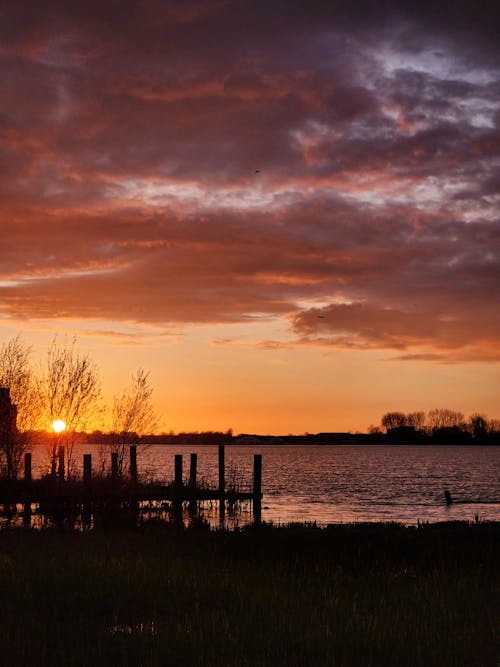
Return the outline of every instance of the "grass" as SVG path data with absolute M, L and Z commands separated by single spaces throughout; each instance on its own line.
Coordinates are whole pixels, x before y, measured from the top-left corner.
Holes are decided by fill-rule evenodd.
M 0 637 L 3 656 L 8 656 L 8 666 L 129 666 L 311 666 L 449 666 L 495 667 L 498 656 L 495 637 L 498 590 L 495 586 L 498 558 L 499 524 L 452 524 L 407 528 L 397 525 L 336 526 L 321 530 L 310 526 L 254 528 L 234 533 L 197 530 L 180 531 L 156 524 L 131 532 L 75 533 L 12 530 L 0 532 Z

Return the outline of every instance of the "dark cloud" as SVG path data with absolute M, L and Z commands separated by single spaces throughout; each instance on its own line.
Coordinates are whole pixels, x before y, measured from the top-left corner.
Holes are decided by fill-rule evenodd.
M 30 2 L 6 2 L 0 11 L 0 63 L 2 70 L 0 117 L 1 200 L 0 307 L 3 316 L 95 318 L 160 323 L 234 322 L 274 316 L 291 317 L 292 329 L 302 344 L 401 350 L 404 359 L 497 358 L 500 326 L 490 301 L 499 283 L 498 189 L 500 89 L 499 48 L 488 3 L 412 3 L 360 2 L 355 13 L 348 2 L 167 2 L 156 0 L 96 3 Z

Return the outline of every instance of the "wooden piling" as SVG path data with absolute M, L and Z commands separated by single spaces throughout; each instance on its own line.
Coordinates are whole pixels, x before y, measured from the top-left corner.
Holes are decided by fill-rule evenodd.
M 84 488 L 85 492 L 89 492 L 90 490 L 92 479 L 92 454 L 83 454 L 83 474 Z
M 23 512 L 23 525 L 28 528 L 31 524 L 31 510 L 30 489 L 32 478 L 32 456 L 30 452 L 26 452 L 24 456 L 24 479 L 27 484 L 25 488 L 25 494 Z
M 183 480 L 182 479 L 183 471 L 182 473 L 183 465 L 183 458 L 182 454 L 176 454 L 174 457 L 174 466 L 175 472 L 174 483 L 176 488 L 181 488 Z
M 262 497 L 262 455 L 258 454 L 254 454 L 253 488 L 253 501 L 254 521 L 259 523 L 261 519 Z
M 91 496 L 92 478 L 92 458 L 91 454 L 83 454 L 83 480 L 84 500 L 82 510 L 82 521 L 84 529 L 90 528 L 92 515 L 92 508 L 90 496 Z
M 130 460 L 129 469 L 130 477 L 133 482 L 137 482 L 137 452 L 136 445 L 130 445 Z
M 111 455 L 111 475 L 113 479 L 119 478 L 118 477 L 118 453 L 114 451 Z
M 64 446 L 59 446 L 58 449 L 57 460 L 58 458 L 58 476 L 60 481 L 64 481 L 65 475 L 65 455 Z
M 56 477 L 57 469 L 57 459 L 56 450 L 55 446 L 52 447 L 51 460 L 51 475 L 54 479 Z
M 32 454 L 28 452 L 24 454 L 24 480 L 27 482 L 31 482 L 32 478 Z
M 225 491 L 225 449 L 224 445 L 219 445 L 218 450 L 218 464 L 219 486 L 219 492 L 223 495 Z
M 197 484 L 197 453 L 190 453 L 190 470 L 189 485 L 192 489 L 196 488 Z
M 222 526 L 224 524 L 225 514 L 225 449 L 224 445 L 219 445 L 218 450 L 218 462 L 219 484 L 219 492 L 220 496 L 219 503 L 219 519 Z

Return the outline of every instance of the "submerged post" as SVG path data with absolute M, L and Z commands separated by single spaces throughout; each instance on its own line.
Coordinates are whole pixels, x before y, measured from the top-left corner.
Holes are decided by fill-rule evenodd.
M 182 488 L 182 477 L 183 459 L 182 454 L 176 454 L 174 457 L 174 464 L 175 474 L 174 483 L 176 488 Z
M 253 501 L 254 521 L 258 523 L 261 519 L 262 497 L 262 493 L 261 489 L 262 483 L 262 455 L 258 454 L 254 454 L 254 466 L 253 489 Z
M 129 467 L 130 477 L 133 482 L 137 482 L 137 452 L 136 445 L 130 445 L 130 462 Z
M 24 480 L 29 483 L 32 479 L 32 454 L 28 452 L 24 454 Z
M 58 449 L 58 476 L 60 481 L 64 481 L 65 473 L 65 457 L 64 446 L 59 446 Z
M 197 482 L 197 453 L 190 453 L 190 469 L 189 486 L 192 488 L 196 488 Z

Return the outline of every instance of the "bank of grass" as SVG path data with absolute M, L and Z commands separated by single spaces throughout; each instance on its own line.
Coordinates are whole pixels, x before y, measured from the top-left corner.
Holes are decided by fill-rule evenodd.
M 498 524 L 452 524 L 411 528 L 394 525 L 337 526 L 322 530 L 313 527 L 263 528 L 234 533 L 195 530 L 182 532 L 159 526 L 128 532 L 76 534 L 51 531 L 0 531 L 0 662 L 10 666 L 194 666 L 356 666 L 496 666 L 498 655 L 495 639 L 498 603 Z

